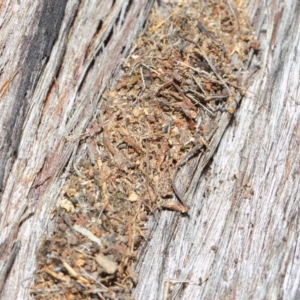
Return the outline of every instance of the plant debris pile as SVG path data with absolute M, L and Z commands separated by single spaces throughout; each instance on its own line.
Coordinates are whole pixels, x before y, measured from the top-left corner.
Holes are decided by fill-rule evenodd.
M 56 210 L 57 226 L 51 237 L 46 238 L 38 253 L 38 267 L 31 293 L 35 299 L 131 299 L 130 293 L 139 276 L 134 271 L 138 248 L 145 239 L 147 218 L 157 209 L 165 208 L 185 213 L 188 209 L 183 202 L 183 192 L 187 187 L 176 189 L 176 172 L 193 155 L 201 151 L 209 151 L 209 146 L 222 114 L 233 115 L 237 104 L 245 91 L 241 86 L 241 76 L 251 48 L 257 50 L 259 45 L 242 11 L 221 1 L 207 0 L 181 7 L 168 5 L 162 9 L 154 10 L 150 16 L 146 30 L 138 39 L 128 59 L 124 62 L 122 75 L 116 86 L 105 94 L 101 106 L 101 114 L 97 116 L 86 133 L 79 137 L 67 137 L 70 139 L 81 138 L 81 147 L 86 150 L 86 156 L 73 166 L 73 171 L 62 191 Z M 181 202 L 174 200 L 174 192 Z

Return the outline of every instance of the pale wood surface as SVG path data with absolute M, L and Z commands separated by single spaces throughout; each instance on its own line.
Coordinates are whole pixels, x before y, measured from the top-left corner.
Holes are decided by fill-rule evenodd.
M 189 191 L 188 202 L 191 207 L 189 218 L 180 216 L 176 213 L 162 212 L 157 221 L 152 223 L 153 229 L 149 239 L 141 253 L 138 268 L 140 280 L 134 293 L 135 299 L 167 299 L 166 287 L 166 281 L 175 279 L 178 283 L 169 285 L 173 290 L 168 299 L 300 299 L 299 243 L 300 157 L 299 151 L 300 127 L 299 84 L 300 58 L 300 2 L 288 0 L 282 1 L 273 0 L 267 1 L 252 0 L 248 4 L 249 13 L 261 44 L 260 61 L 254 56 L 249 67 L 250 73 L 259 63 L 260 69 L 252 77 L 252 82 L 249 88 L 254 94 L 247 93 L 236 115 L 226 130 L 214 155 L 204 172 L 202 163 L 194 177 L 192 186 L 197 188 Z M 201 277 L 202 285 L 197 284 Z M 186 281 L 185 287 L 180 281 Z
M 171 299 L 299 299 L 299 248 L 298 244 L 299 220 L 299 170 L 300 108 L 298 104 L 299 95 L 300 41 L 300 2 L 291 0 L 279 1 L 274 0 L 266 1 L 251 0 L 248 4 L 249 12 L 262 46 L 260 63 L 254 56 L 249 71 L 258 63 L 261 69 L 253 75 L 249 89 L 255 93 L 245 97 L 237 114 L 223 136 L 220 144 L 205 172 L 200 168 L 194 178 L 195 193 L 189 191 L 188 201 L 191 206 L 189 218 L 167 211 L 158 215 L 149 239 L 142 250 L 138 268 L 140 280 L 134 294 L 137 299 L 163 299 L 164 281 L 172 279 L 189 281 L 183 290 L 182 284 L 174 284 Z M 65 1 L 40 2 L 5 2 L 0 5 L 1 76 L 0 80 L 1 142 L 0 163 L 1 198 L 0 217 L 0 245 L 1 249 L 0 268 L 2 274 L 14 241 L 21 240 L 21 247 L 2 292 L 1 299 L 27 299 L 35 264 L 35 251 L 41 236 L 47 232 L 51 209 L 64 179 L 57 176 L 78 148 L 76 143 L 66 143 L 65 136 L 82 134 L 95 113 L 101 96 L 108 82 L 117 71 L 121 58 L 126 54 L 137 32 L 145 20 L 152 2 L 147 0 L 117 1 L 112 9 L 105 1 L 72 1 Z M 23 211 L 27 207 L 24 216 L 34 213 L 18 227 Z M 120 11 L 125 24 L 115 23 Z M 103 43 L 109 35 L 113 27 L 114 32 L 107 44 Z M 195 284 L 202 277 L 202 285 Z M 125 16 L 127 4 L 131 4 Z
M 91 1 L 80 1 L 76 0 L 60 1 L 2 1 L 0 5 L 0 64 L 1 68 L 0 87 L 1 134 L 0 173 L 1 204 L 0 209 L 0 245 L 1 249 L 0 268 L 0 291 L 3 286 L 1 299 L 27 299 L 30 285 L 32 281 L 35 264 L 35 251 L 42 235 L 47 233 L 51 211 L 64 178 L 59 178 L 62 169 L 72 161 L 72 154 L 76 151 L 78 140 L 72 143 L 66 141 L 65 137 L 80 135 L 97 112 L 101 96 L 109 82 L 118 72 L 121 60 L 129 51 L 133 41 L 147 18 L 152 1 L 143 0 Z M 9 260 L 14 261 L 11 255 L 13 244 L 17 250 L 15 262 L 9 274 Z

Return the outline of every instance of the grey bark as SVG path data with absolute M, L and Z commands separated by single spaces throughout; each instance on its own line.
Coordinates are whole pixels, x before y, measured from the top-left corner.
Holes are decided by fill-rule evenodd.
M 35 253 L 42 236 L 47 233 L 52 208 L 64 179 L 60 177 L 62 169 L 70 163 L 78 145 L 78 140 L 67 142 L 66 137 L 80 135 L 86 128 L 91 119 L 96 115 L 102 95 L 110 81 L 117 74 L 122 58 L 126 57 L 134 39 L 147 18 L 152 1 L 141 0 L 113 1 L 83 1 L 73 0 L 67 1 L 7 1 L 0 4 L 0 64 L 1 68 L 0 83 L 0 109 L 1 113 L 0 128 L 0 185 L 1 195 L 0 218 L 0 283 L 1 299 L 27 299 L 35 268 Z
M 153 221 L 153 229 L 149 240 L 140 254 L 138 270 L 141 279 L 134 292 L 135 299 L 191 299 L 300 299 L 299 240 L 300 160 L 299 148 L 300 134 L 299 78 L 300 66 L 300 2 L 287 0 L 283 1 L 272 0 L 268 1 L 248 1 L 248 10 L 261 44 L 260 61 L 254 55 L 249 66 L 249 72 L 259 65 L 261 69 L 253 75 L 249 90 L 234 118 L 227 128 L 211 161 L 206 160 L 206 169 L 202 158 L 192 183 L 193 187 L 186 196 L 191 207 L 189 218 L 180 217 L 177 213 L 162 212 L 157 223 Z M 167 286 L 171 287 L 171 292 L 167 293 Z

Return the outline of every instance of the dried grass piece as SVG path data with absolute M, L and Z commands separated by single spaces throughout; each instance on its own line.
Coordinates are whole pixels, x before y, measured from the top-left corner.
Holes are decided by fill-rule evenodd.
M 107 257 L 101 254 L 97 254 L 95 257 L 96 262 L 105 270 L 107 274 L 113 274 L 117 271 L 118 267 L 118 264 Z
M 70 275 L 71 276 L 77 279 L 80 283 L 84 284 L 88 284 L 89 282 L 90 281 L 85 278 L 77 274 L 77 273 L 67 262 L 63 261 L 63 265 L 66 269 Z
M 93 234 L 92 232 L 85 228 L 78 225 L 74 225 L 73 228 L 75 230 L 81 234 L 88 238 L 92 241 L 96 243 L 97 243 L 100 247 L 102 243 L 100 239 Z

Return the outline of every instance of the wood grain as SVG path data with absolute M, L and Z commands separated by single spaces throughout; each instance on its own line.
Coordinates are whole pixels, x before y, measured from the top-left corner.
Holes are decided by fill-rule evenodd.
M 127 55 L 132 43 L 147 18 L 152 2 L 144 0 L 108 1 L 72 1 L 19 1 L 7 1 L 0 4 L 0 64 L 1 68 L 0 87 L 1 132 L 0 145 L 0 185 L 1 195 L 0 218 L 0 241 L 1 253 L 0 264 L 2 287 L 1 299 L 27 299 L 35 264 L 35 252 L 41 238 L 51 226 L 49 222 L 56 197 L 65 178 L 60 178 L 61 171 L 72 159 L 79 141 L 69 142 L 65 139 L 70 135 L 79 135 L 83 133 L 90 121 L 97 113 L 103 91 L 118 72 L 121 61 Z M 17 243 L 19 252 L 12 258 L 11 253 L 15 254 L 13 246 Z
M 173 288 L 170 299 L 299 299 L 299 183 L 300 156 L 299 151 L 300 129 L 299 119 L 300 17 L 300 2 L 290 0 L 251 0 L 246 5 L 261 44 L 261 51 L 250 60 L 246 79 L 259 65 L 260 69 L 252 76 L 249 88 L 254 94 L 247 94 L 229 126 L 222 125 L 215 138 L 215 146 L 207 158 L 201 157 L 191 185 L 186 195 L 190 211 L 187 217 L 167 211 L 162 212 L 149 226 L 152 230 L 149 239 L 141 251 L 138 268 L 140 279 L 134 293 L 135 299 L 162 299 L 166 293 L 166 281 Z M 28 292 L 35 266 L 35 251 L 42 235 L 51 230 L 51 209 L 64 179 L 59 177 L 62 169 L 71 164 L 79 142 L 68 142 L 64 137 L 81 135 L 101 105 L 101 96 L 110 80 L 117 74 L 121 58 L 127 55 L 133 40 L 147 17 L 152 1 L 115 1 L 113 8 L 107 1 L 69 1 L 11 2 L 0 3 L 0 107 L 2 114 L 0 121 L 0 179 L 1 195 L 0 218 L 0 267 L 3 284 L 2 299 L 28 299 Z M 183 170 L 187 176 L 191 174 L 192 166 Z M 12 268 L 7 270 L 13 260 Z
M 248 93 L 222 137 L 211 162 L 207 166 L 207 159 L 201 157 L 198 167 L 187 195 L 190 217 L 181 217 L 177 213 L 163 212 L 152 225 L 153 230 L 146 245 L 141 251 L 138 268 L 140 280 L 134 293 L 135 299 L 163 299 L 168 295 L 170 299 L 299 299 L 299 222 L 300 178 L 299 174 L 300 160 L 299 149 L 300 131 L 299 82 L 300 60 L 300 26 L 299 22 L 300 4 L 296 1 L 258 1 L 254 0 L 247 3 L 250 16 L 261 44 L 261 51 L 251 59 L 246 77 L 259 66 L 260 70 L 253 75 L 249 88 L 254 94 Z M 166 293 L 166 284 L 170 280 L 171 294 Z M 184 174 L 189 174 L 187 168 Z

